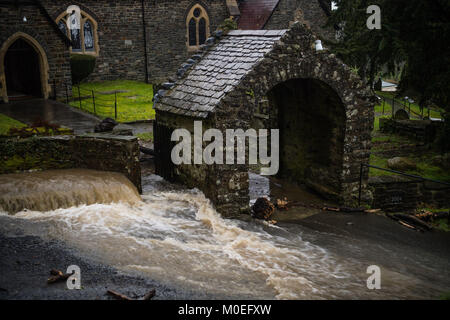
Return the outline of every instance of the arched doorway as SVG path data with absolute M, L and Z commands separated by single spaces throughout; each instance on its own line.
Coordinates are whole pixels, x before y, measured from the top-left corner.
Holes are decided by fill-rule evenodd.
M 342 187 L 341 179 L 346 121 L 345 107 L 337 93 L 328 85 L 320 80 L 310 79 L 292 79 L 277 85 L 268 92 L 268 100 L 275 113 L 272 122 L 273 127 L 280 129 L 280 169 L 278 174 L 280 178 L 288 179 L 294 182 L 307 185 L 327 197 L 338 198 Z
M 47 99 L 49 95 L 48 74 L 48 63 L 46 55 L 39 43 L 32 37 L 22 32 L 18 32 L 7 40 L 3 45 L 0 51 L 0 78 L 2 86 L 2 94 L 3 101 L 8 102 L 12 100 L 29 97 L 41 97 Z
M 19 38 L 10 46 L 5 56 L 5 72 L 6 86 L 9 100 L 16 98 L 28 96 L 41 97 L 42 95 L 42 88 L 40 76 L 39 59 L 38 53 L 34 49 L 29 43 L 21 38 Z

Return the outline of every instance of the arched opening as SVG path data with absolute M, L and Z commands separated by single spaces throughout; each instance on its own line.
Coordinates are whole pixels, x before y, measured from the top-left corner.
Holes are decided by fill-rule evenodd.
M 313 79 L 293 79 L 277 85 L 268 92 L 268 98 L 271 109 L 271 120 L 273 128 L 280 128 L 280 169 L 278 174 L 280 178 L 287 179 L 300 184 L 304 184 L 309 187 L 328 197 L 337 198 L 341 190 L 341 177 L 343 160 L 346 120 L 345 107 L 337 93 L 329 86 L 321 81 Z
M 10 95 L 14 100 L 15 94 L 37 96 L 46 99 L 49 97 L 50 87 L 48 83 L 49 67 L 46 54 L 39 42 L 29 35 L 22 32 L 17 32 L 6 40 L 0 49 L 0 80 L 1 86 L 0 91 L 0 95 L 4 102 L 9 102 Z
M 28 97 L 43 97 L 40 67 L 40 58 L 38 53 L 35 49 L 29 42 L 22 38 L 19 38 L 11 44 L 6 52 L 4 59 L 4 65 L 6 85 L 8 100 L 18 99 Z

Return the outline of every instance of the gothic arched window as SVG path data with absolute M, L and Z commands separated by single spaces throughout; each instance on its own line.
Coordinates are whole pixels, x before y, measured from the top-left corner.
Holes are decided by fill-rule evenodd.
M 210 33 L 209 18 L 206 10 L 199 4 L 195 4 L 190 10 L 187 16 L 186 25 L 187 23 L 187 45 L 189 50 L 196 50 L 200 45 L 205 43 L 206 39 L 209 37 Z
M 97 23 L 91 16 L 83 11 L 82 12 L 78 6 L 71 6 L 56 19 L 56 22 L 61 31 L 67 35 L 72 40 L 71 53 L 93 54 L 97 55 L 99 51 L 97 29 Z

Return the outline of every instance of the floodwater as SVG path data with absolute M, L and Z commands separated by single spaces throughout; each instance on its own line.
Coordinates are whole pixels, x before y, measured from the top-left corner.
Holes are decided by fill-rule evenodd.
M 21 175 L 10 175 L 0 176 L 0 205 L 3 216 L 8 216 L 8 222 L 0 226 L 0 231 L 10 228 L 21 228 L 26 234 L 64 241 L 67 245 L 100 262 L 105 263 L 125 272 L 138 273 L 158 281 L 192 291 L 203 292 L 212 296 L 234 296 L 238 298 L 265 299 L 406 299 L 435 298 L 448 287 L 448 282 L 443 284 L 426 282 L 421 278 L 383 267 L 382 290 L 368 290 L 366 283 L 368 262 L 347 255 L 346 250 L 365 251 L 371 248 L 363 243 L 348 243 L 345 250 L 329 250 L 339 238 L 332 234 L 318 232 L 298 225 L 286 223 L 276 226 L 250 219 L 246 221 L 222 219 L 199 190 L 188 190 L 172 185 L 155 175 L 143 176 L 144 192 L 140 198 L 132 184 L 122 179 L 118 174 L 83 170 L 65 170 Z M 318 245 L 326 241 L 330 246 Z

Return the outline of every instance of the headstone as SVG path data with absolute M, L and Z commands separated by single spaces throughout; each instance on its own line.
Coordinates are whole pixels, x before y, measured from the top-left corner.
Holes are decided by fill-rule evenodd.
M 408 112 L 403 109 L 401 109 L 397 111 L 396 112 L 394 116 L 394 119 L 397 120 L 409 120 L 410 118 Z

